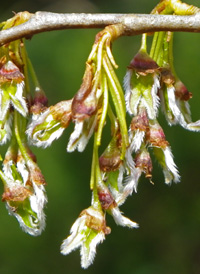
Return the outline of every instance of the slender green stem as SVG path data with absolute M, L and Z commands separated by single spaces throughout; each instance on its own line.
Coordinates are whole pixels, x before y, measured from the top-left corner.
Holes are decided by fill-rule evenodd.
M 153 58 L 154 56 L 157 43 L 158 36 L 158 32 L 155 32 L 154 34 L 152 43 L 150 53 L 150 57 Z
M 96 143 L 95 145 L 95 140 L 94 138 L 93 152 L 92 159 L 91 172 L 90 185 L 90 189 L 93 190 L 94 188 L 95 183 L 96 179 L 95 169 L 96 161 L 95 155 L 95 151 L 96 147 L 95 149 Z
M 104 71 L 102 74 L 102 84 L 103 94 L 103 98 L 102 111 L 100 119 L 98 125 L 98 127 L 96 141 L 97 146 L 100 146 L 101 142 L 102 133 L 106 118 L 108 107 L 108 88 L 106 76 Z
M 30 95 L 30 86 L 28 74 L 28 57 L 25 46 L 25 41 L 23 41 L 24 43 L 22 48 L 21 46 L 21 51 L 23 63 L 24 73 L 24 78 L 26 91 L 26 95 Z
M 118 127 L 118 124 L 117 119 L 114 114 L 110 105 L 109 103 L 108 108 L 108 115 L 110 119 L 111 125 L 111 133 L 113 136 L 116 131 Z
M 173 50 L 173 40 L 174 34 L 173 32 L 169 32 L 170 37 L 169 38 L 169 64 L 173 74 L 174 74 L 175 77 L 176 75 L 176 74 L 174 66 Z
M 98 147 L 96 144 L 97 142 L 96 137 L 97 139 L 97 135 L 95 132 L 94 137 L 93 155 L 92 165 L 91 178 L 90 184 L 90 188 L 91 188 L 93 192 L 93 196 L 92 205 L 97 209 L 102 210 L 100 200 L 99 202 L 98 189 L 98 182 L 101 181 L 101 173 L 99 165 Z
M 114 79 L 113 81 L 113 76 L 107 61 L 108 61 L 106 57 L 103 60 L 103 65 L 108 78 L 108 81 L 109 87 L 113 101 L 115 108 L 120 127 L 122 138 L 122 151 L 121 158 L 124 159 L 126 151 L 127 146 L 128 148 L 129 143 L 128 136 L 128 132 L 126 122 L 126 117 L 125 119 L 126 112 L 124 108 L 124 103 L 125 105 L 124 98 L 124 96 L 122 101 L 121 95 L 116 85 Z
M 109 74 L 110 78 L 108 79 L 112 80 L 112 84 L 115 89 L 118 90 L 118 93 L 121 98 L 121 103 L 125 113 L 126 113 L 126 109 L 124 97 L 124 93 L 123 91 L 120 83 L 117 76 L 116 75 L 112 65 L 111 64 L 109 58 L 108 59 L 107 55 L 104 55 L 107 66 L 109 71 Z
M 97 71 L 101 71 L 102 63 L 104 52 L 104 48 L 106 40 L 109 38 L 109 34 L 107 33 L 105 33 L 102 38 L 98 45 L 97 56 Z
M 96 59 L 97 54 L 98 44 L 94 44 L 90 53 L 88 57 L 87 62 L 90 63 Z
M 153 56 L 152 58 L 159 64 L 157 65 L 161 65 L 159 63 L 159 57 L 162 51 L 161 49 L 162 47 L 164 37 L 165 33 L 166 32 L 159 32 L 158 35 L 157 41 Z
M 145 51 L 146 53 L 147 49 L 147 34 L 145 33 L 143 34 L 142 35 L 141 45 L 140 49 L 141 51 Z
M 167 67 L 171 66 L 169 64 L 169 44 L 167 31 L 163 40 L 163 60 L 162 65 L 163 67 Z
M 14 130 L 16 139 L 20 150 L 22 155 L 24 158 L 26 162 L 31 161 L 32 161 L 27 152 L 25 144 L 23 144 L 22 139 L 25 139 L 25 135 L 24 126 L 25 124 L 23 120 L 22 122 L 23 117 L 20 118 L 20 121 L 19 119 L 19 115 L 20 115 L 15 109 L 14 114 Z M 22 126 L 19 132 L 19 122 L 21 122 L 21 126 Z M 24 136 L 20 136 L 20 133 L 22 133 L 22 131 Z

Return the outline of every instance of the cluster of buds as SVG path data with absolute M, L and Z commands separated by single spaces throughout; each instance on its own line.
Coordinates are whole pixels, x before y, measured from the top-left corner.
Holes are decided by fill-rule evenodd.
M 67 148 L 68 153 L 77 149 L 80 153 L 85 149 L 92 135 L 94 139 L 90 185 L 92 196 L 91 206 L 81 212 L 71 229 L 70 234 L 63 242 L 61 246 L 61 253 L 65 255 L 80 247 L 82 268 L 86 268 L 93 262 L 96 252 L 96 246 L 104 240 L 111 230 L 106 223 L 106 214 L 110 214 L 118 225 L 131 228 L 137 228 L 138 224 L 123 215 L 120 208 L 128 196 L 137 191 L 139 181 L 142 174 L 152 182 L 152 174 L 153 166 L 151 157 L 152 153 L 160 164 L 163 171 L 165 183 L 179 182 L 180 178 L 169 143 L 166 139 L 164 132 L 158 121 L 159 107 L 164 112 L 167 122 L 171 125 L 180 124 L 183 128 L 194 131 L 200 131 L 200 121 L 192 122 L 188 100 L 193 96 L 176 75 L 173 63 L 173 32 L 159 32 L 154 34 L 151 50 L 147 53 L 147 34 L 143 34 L 141 48 L 129 64 L 124 80 L 125 96 L 115 72 L 117 65 L 112 54 L 111 47 L 112 41 L 124 34 L 124 27 L 120 24 L 115 24 L 107 27 L 96 35 L 95 41 L 90 54 L 86 62 L 86 68 L 81 86 L 73 98 L 59 102 L 55 105 L 48 107 L 48 100 L 38 81 L 30 61 L 27 56 L 23 40 L 14 41 L 2 46 L 0 50 L 0 144 L 10 143 L 4 159 L 0 177 L 4 186 L 4 191 L 2 198 L 10 214 L 16 217 L 24 231 L 34 236 L 39 235 L 45 226 L 45 216 L 43 210 L 47 201 L 45 190 L 45 180 L 36 162 L 36 158 L 29 148 L 29 144 L 45 148 L 61 136 L 70 123 L 74 123 L 74 129 L 70 136 Z M 151 13 L 186 15 L 200 12 L 197 8 L 182 3 L 178 0 L 162 0 Z M 1 25 L 3 30 L 25 22 L 32 16 L 28 12 L 17 14 L 11 19 Z M 110 121 L 111 140 L 99 158 L 99 148 L 101 144 L 102 134 L 108 117 Z M 28 73 L 31 77 L 35 96 L 31 95 Z M 126 111 L 132 118 L 128 129 L 126 121 Z

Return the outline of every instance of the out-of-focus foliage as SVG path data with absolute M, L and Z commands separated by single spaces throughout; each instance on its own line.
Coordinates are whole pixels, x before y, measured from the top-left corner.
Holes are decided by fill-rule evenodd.
M 155 185 L 151 185 L 148 180 L 144 179 L 139 182 L 138 192 L 128 199 L 122 210 L 126 211 L 126 215 L 138 222 L 141 227 L 137 230 L 130 230 L 125 228 L 117 227 L 110 218 L 107 223 L 112 227 L 112 234 L 108 236 L 104 244 L 98 247 L 98 254 L 93 265 L 86 271 L 80 268 L 78 251 L 66 256 L 62 256 L 59 251 L 61 240 L 66 237 L 73 222 L 78 216 L 79 212 L 90 204 L 89 180 L 90 176 L 92 140 L 84 153 L 66 154 L 66 147 L 71 129 L 70 127 L 64 135 L 49 148 L 44 150 L 33 148 L 37 156 L 39 164 L 47 181 L 48 205 L 46 209 L 47 221 L 46 229 L 41 236 L 34 238 L 21 231 L 16 220 L 7 214 L 4 204 L 0 204 L 1 231 L 0 236 L 0 273 L 8 274 L 13 273 L 29 274 L 42 273 L 93 273 L 97 274 L 102 272 L 119 273 L 149 274 L 160 273 L 183 274 L 200 273 L 200 191 L 199 172 L 200 158 L 199 133 L 188 132 L 178 126 L 168 127 L 164 119 L 159 121 L 165 129 L 166 137 L 170 143 L 182 178 L 181 183 L 169 187 L 165 185 L 162 174 L 154 171 L 154 181 Z M 34 66 L 41 84 L 47 95 L 51 104 L 71 98 L 80 86 L 85 66 L 85 62 L 90 51 L 97 30 L 67 30 L 40 34 L 33 37 L 31 41 L 26 42 L 29 55 Z M 12 16 L 11 10 L 15 12 L 26 10 L 33 12 L 40 10 L 45 10 L 57 12 L 92 12 L 149 13 L 156 4 L 157 0 L 91 1 L 87 0 L 59 1 L 40 0 L 36 1 L 7 1 L 0 10 L 1 21 Z M 178 75 L 193 94 L 193 98 L 190 103 L 194 121 L 199 119 L 200 87 L 200 54 L 199 50 L 200 38 L 199 34 L 176 33 L 174 41 L 174 47 L 175 65 Z M 120 80 L 122 80 L 128 64 L 139 48 L 139 37 L 122 37 L 113 44 L 113 53 L 119 68 L 117 72 Z M 184 1 L 198 6 L 200 1 Z

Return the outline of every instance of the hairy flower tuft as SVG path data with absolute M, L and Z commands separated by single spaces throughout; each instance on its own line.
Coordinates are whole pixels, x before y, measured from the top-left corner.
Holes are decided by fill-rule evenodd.
M 85 268 L 89 267 L 93 262 L 96 252 L 96 246 L 100 243 L 105 239 L 105 235 L 109 234 L 111 231 L 109 227 L 106 227 L 105 218 L 104 214 L 100 211 L 92 206 L 87 209 L 83 210 L 78 218 L 73 225 L 70 231 L 71 235 L 66 239 L 63 242 L 61 246 L 61 252 L 64 256 L 68 254 L 74 250 L 80 247 L 81 261 L 81 267 Z

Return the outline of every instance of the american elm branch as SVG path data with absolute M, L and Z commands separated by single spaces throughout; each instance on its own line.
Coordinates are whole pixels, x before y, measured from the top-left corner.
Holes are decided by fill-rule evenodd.
M 23 37 L 29 38 L 38 33 L 56 30 L 70 29 L 93 28 L 102 28 L 108 25 L 121 23 L 124 27 L 124 31 L 123 35 L 135 35 L 143 33 L 159 31 L 173 31 L 196 32 L 200 32 L 200 13 L 193 15 L 184 16 L 170 15 L 146 14 L 103 14 L 69 13 L 63 14 L 59 13 L 43 12 L 39 11 L 34 14 L 30 14 L 30 19 L 26 22 L 17 26 L 4 30 L 0 31 L 0 45 L 4 44 Z

